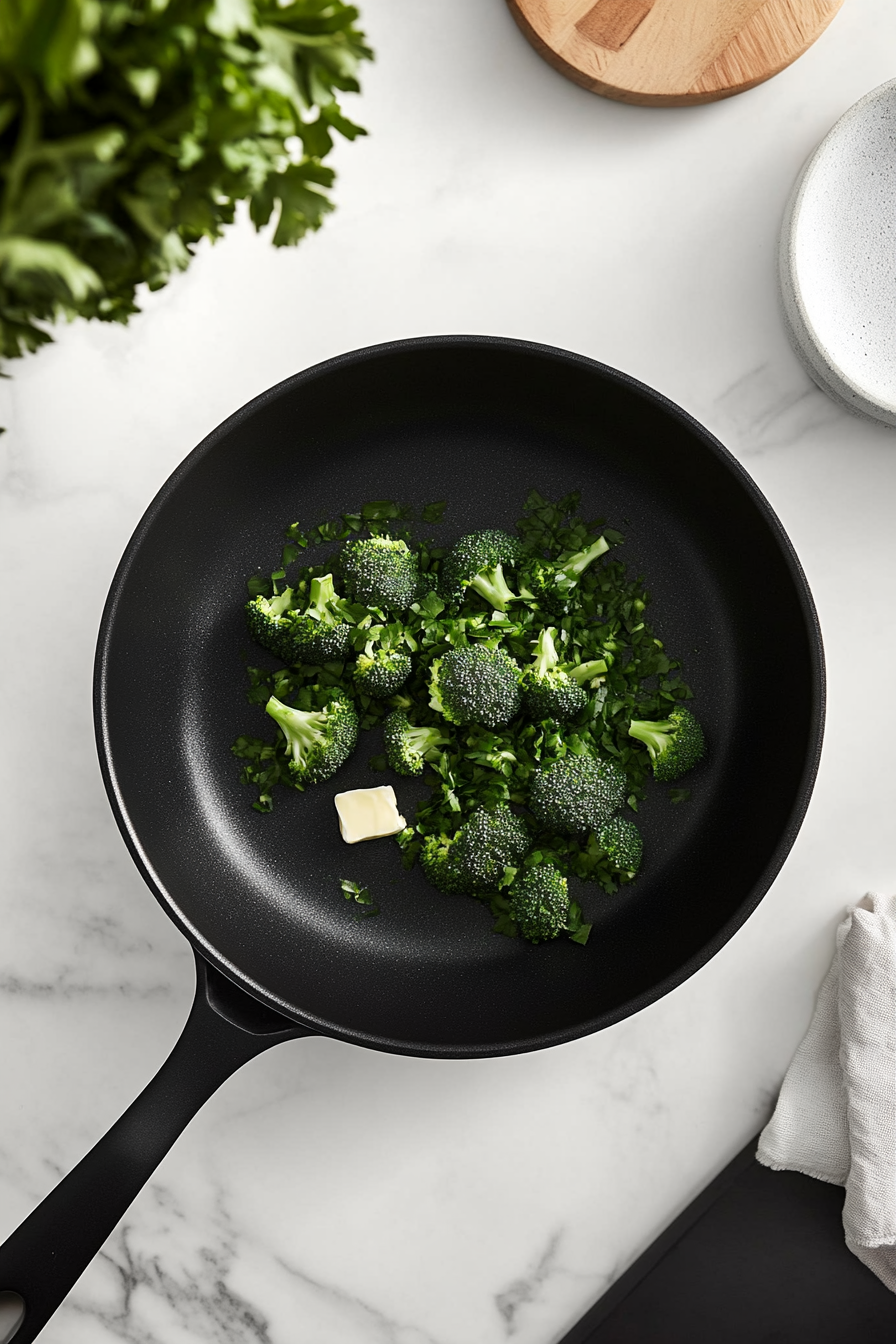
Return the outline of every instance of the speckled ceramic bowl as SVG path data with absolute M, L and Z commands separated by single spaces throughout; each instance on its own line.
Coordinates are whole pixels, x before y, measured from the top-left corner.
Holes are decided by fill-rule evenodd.
M 784 220 L 779 255 L 780 284 L 785 315 L 795 349 L 818 384 L 845 407 L 896 427 L 896 134 L 896 83 L 893 79 L 870 92 L 844 114 L 806 163 L 793 189 Z

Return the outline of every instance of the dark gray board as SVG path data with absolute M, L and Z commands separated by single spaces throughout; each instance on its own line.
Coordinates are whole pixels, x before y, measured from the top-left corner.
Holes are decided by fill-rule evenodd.
M 846 1248 L 842 1223 L 843 1189 L 796 1173 L 772 1171 L 756 1162 L 757 1135 L 558 1344 L 893 1344 L 896 1339 L 896 1297 Z

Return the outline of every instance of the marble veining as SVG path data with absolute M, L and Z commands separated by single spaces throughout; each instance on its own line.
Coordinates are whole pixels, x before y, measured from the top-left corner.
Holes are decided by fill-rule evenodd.
M 82 996 L 112 996 L 148 998 L 170 994 L 170 986 L 166 984 L 154 984 L 147 986 L 139 986 L 125 980 L 113 983 L 99 983 L 95 980 L 91 981 L 72 979 L 73 969 L 65 966 L 55 979 L 42 981 L 30 980 L 7 973 L 0 977 L 0 994 L 19 995 L 42 999 L 59 998 L 69 999 Z
M 443 1344 L 442 1337 L 412 1324 L 395 1319 L 370 1302 L 345 1291 L 335 1284 L 323 1281 L 308 1274 L 278 1257 L 277 1262 L 297 1285 L 331 1310 L 344 1322 L 342 1329 L 358 1331 L 363 1337 L 389 1344 Z
M 100 1302 L 73 1302 L 73 1308 L 79 1317 L 105 1333 L 107 1338 L 141 1344 L 156 1337 L 142 1326 L 140 1304 L 144 1298 L 151 1303 L 156 1325 L 168 1331 L 188 1333 L 191 1338 L 231 1344 L 268 1344 L 271 1339 L 265 1317 L 254 1304 L 232 1290 L 227 1281 L 237 1249 L 230 1238 L 213 1247 L 203 1247 L 194 1264 L 184 1268 L 134 1248 L 130 1225 L 125 1220 L 100 1258 L 105 1268 L 111 1271 L 112 1299 Z M 183 1216 L 172 1202 L 164 1198 L 166 1191 L 153 1189 L 159 1204 L 174 1218 Z
M 505 1289 L 497 1295 L 495 1300 L 498 1311 L 506 1323 L 506 1332 L 509 1337 L 517 1332 L 518 1317 L 527 1305 L 537 1300 L 542 1286 L 551 1275 L 557 1272 L 556 1262 L 562 1239 L 562 1231 L 555 1231 L 549 1237 L 544 1250 L 530 1272 L 515 1280 Z
M 148 296 L 131 326 L 61 325 L 56 344 L 16 364 L 0 384 L 0 601 L 3 611 L 0 861 L 0 1237 L 5 1237 L 123 1111 L 166 1057 L 190 1009 L 191 951 L 144 886 L 116 830 L 98 774 L 91 717 L 92 657 L 105 594 L 125 544 L 154 493 L 191 448 L 239 405 L 293 372 L 345 350 L 418 333 L 485 332 L 555 343 L 605 361 L 660 389 L 698 417 L 745 463 L 790 533 L 816 598 L 827 651 L 830 706 L 819 782 L 798 842 L 768 896 L 723 952 L 671 995 L 600 1035 L 532 1056 L 470 1062 L 406 1060 L 315 1038 L 277 1046 L 230 1078 L 179 1139 L 41 1338 L 52 1344 L 553 1344 L 765 1121 L 827 965 L 842 908 L 867 890 L 893 889 L 895 776 L 867 728 L 867 707 L 890 702 L 896 621 L 881 620 L 882 596 L 896 588 L 895 431 L 851 416 L 812 384 L 787 342 L 776 294 L 775 252 L 783 208 L 801 163 L 845 109 L 892 74 L 896 11 L 888 0 L 849 0 L 831 31 L 781 76 L 728 102 L 686 109 L 638 109 L 598 99 L 558 76 L 525 43 L 504 6 L 475 0 L 361 0 L 376 58 L 353 113 L 371 135 L 338 150 L 338 212 L 296 250 L 275 250 L 242 219 L 166 290 Z
M 805 374 L 792 368 L 783 370 L 774 362 L 766 360 L 739 377 L 717 397 L 716 406 L 721 423 L 737 434 L 743 443 L 742 456 L 750 456 L 776 448 L 791 446 L 802 441 L 822 427 L 839 421 L 838 408 Z

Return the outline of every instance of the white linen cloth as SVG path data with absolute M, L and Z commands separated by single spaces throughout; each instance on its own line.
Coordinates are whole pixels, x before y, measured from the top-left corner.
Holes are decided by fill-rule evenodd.
M 847 1247 L 896 1293 L 896 896 L 868 895 L 848 911 L 838 930 L 834 960 L 820 990 L 812 1022 L 786 1073 L 774 1115 L 761 1134 L 756 1159 L 771 1168 L 795 1171 L 846 1187 L 843 1218 Z

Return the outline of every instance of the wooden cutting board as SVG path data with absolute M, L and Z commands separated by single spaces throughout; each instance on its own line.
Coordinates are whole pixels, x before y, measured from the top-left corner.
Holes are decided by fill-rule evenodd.
M 562 74 L 596 93 L 629 103 L 676 106 L 712 101 L 734 95 L 772 77 L 794 61 L 821 35 L 844 0 L 507 0 L 518 24 L 537 51 Z

